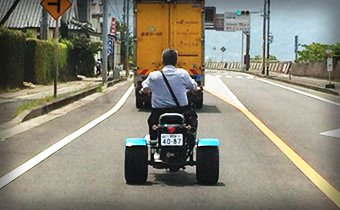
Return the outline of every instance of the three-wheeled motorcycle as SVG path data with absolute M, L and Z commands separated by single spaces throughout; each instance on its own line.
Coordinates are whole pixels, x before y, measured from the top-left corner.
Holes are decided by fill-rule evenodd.
M 164 113 L 159 118 L 159 124 L 157 129 L 158 137 L 157 142 L 152 142 L 148 139 L 144 138 L 127 138 L 125 141 L 125 179 L 128 184 L 143 184 L 147 181 L 149 165 L 157 169 L 166 169 L 171 172 L 175 172 L 181 169 L 185 169 L 185 166 L 196 166 L 196 179 L 199 184 L 212 185 L 217 184 L 219 177 L 219 140 L 211 138 L 196 139 L 196 130 L 185 123 L 184 115 L 177 113 Z

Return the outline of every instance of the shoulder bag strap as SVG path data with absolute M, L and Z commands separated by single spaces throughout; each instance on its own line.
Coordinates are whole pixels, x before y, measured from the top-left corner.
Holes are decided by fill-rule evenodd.
M 162 71 L 161 71 L 163 78 L 169 90 L 171 95 L 173 98 L 177 106 L 180 107 L 180 105 L 171 87 L 166 77 Z

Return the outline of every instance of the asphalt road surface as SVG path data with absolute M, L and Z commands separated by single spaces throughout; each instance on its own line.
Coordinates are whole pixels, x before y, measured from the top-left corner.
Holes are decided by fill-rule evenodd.
M 133 90 L 119 110 L 78 137 L 0 189 L 0 209 L 7 209 L 337 209 L 336 202 L 322 191 L 322 187 L 315 183 L 295 164 L 252 122 L 240 111 L 215 95 L 222 96 L 252 113 L 325 179 L 335 190 L 340 188 L 340 167 L 339 163 L 340 138 L 319 134 L 323 132 L 340 128 L 340 107 L 335 104 L 340 102 L 335 98 L 333 104 L 282 88 L 241 73 L 208 71 L 206 79 L 207 90 L 215 90 L 214 94 L 204 92 L 204 108 L 198 111 L 199 117 L 198 138 L 212 137 L 220 140 L 220 176 L 218 184 L 214 186 L 202 186 L 197 184 L 194 166 L 175 173 L 150 168 L 146 185 L 126 185 L 124 177 L 124 140 L 129 137 L 144 137 L 148 132 L 146 120 L 151 110 L 136 110 Z M 108 111 L 117 104 L 120 99 L 132 85 L 129 81 L 116 86 L 95 100 L 88 100 L 86 104 L 62 116 L 0 142 L 0 176 L 3 177 L 14 169 Z M 221 83 L 228 87 L 234 95 L 229 95 Z M 299 88 L 306 92 L 317 95 L 318 93 Z M 323 98 L 329 97 L 319 94 Z

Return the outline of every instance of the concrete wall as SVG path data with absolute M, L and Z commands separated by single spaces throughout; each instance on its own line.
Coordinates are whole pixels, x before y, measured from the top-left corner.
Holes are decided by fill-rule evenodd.
M 324 79 L 328 79 L 327 65 L 326 62 L 319 62 L 315 63 L 293 63 L 292 66 L 291 70 L 293 75 L 296 76 L 305 76 L 319 78 Z M 332 79 L 340 79 L 340 62 L 334 62 L 333 65 L 334 68 L 332 73 L 331 74 Z

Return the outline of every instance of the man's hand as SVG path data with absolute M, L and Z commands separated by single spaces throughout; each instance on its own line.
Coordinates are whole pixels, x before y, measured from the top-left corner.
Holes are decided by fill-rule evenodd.
M 198 93 L 203 91 L 203 87 L 201 86 L 199 87 L 195 88 L 197 89 L 191 90 L 191 92 L 194 96 L 195 95 Z
M 142 88 L 139 92 L 141 94 L 145 94 L 150 95 L 150 90 Z

